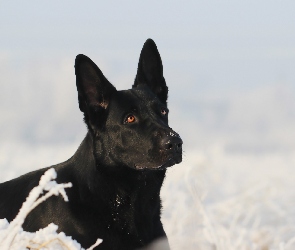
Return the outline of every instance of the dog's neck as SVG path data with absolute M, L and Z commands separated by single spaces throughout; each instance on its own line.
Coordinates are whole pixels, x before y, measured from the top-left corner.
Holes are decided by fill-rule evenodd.
M 78 171 L 81 177 L 85 176 L 85 180 L 92 180 L 88 185 L 94 188 L 98 182 L 99 184 L 99 189 L 106 185 L 109 187 L 115 181 L 116 186 L 120 186 L 121 190 L 128 193 L 139 189 L 143 190 L 152 188 L 158 194 L 165 176 L 165 170 L 137 170 L 130 168 L 126 166 L 116 166 L 116 171 L 113 171 L 113 166 L 111 167 L 103 165 L 95 158 L 94 150 L 94 143 L 92 134 L 89 131 L 71 160 L 75 165 L 76 170 Z

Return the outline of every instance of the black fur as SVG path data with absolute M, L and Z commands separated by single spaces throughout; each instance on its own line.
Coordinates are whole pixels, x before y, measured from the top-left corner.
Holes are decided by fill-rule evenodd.
M 94 244 L 98 237 L 104 240 L 96 249 L 138 249 L 161 237 L 166 237 L 160 218 L 161 203 L 160 198 L 160 191 L 165 174 L 165 168 L 181 162 L 182 156 L 182 141 L 177 133 L 168 126 L 168 110 L 166 106 L 168 90 L 163 75 L 162 62 L 156 44 L 149 38 L 144 45 L 140 56 L 137 75 L 132 89 L 119 91 L 106 79 L 98 67 L 87 57 L 83 55 L 77 55 L 75 63 L 75 70 L 80 110 L 84 113 L 84 119 L 88 128 L 88 133 L 75 154 L 66 162 L 53 166 L 58 173 L 57 182 L 70 182 L 74 185 L 66 191 L 70 202 L 65 202 L 59 197 L 52 197 L 34 209 L 27 217 L 23 226 L 25 230 L 32 232 L 44 227 L 53 222 L 59 226 L 59 231 L 63 231 L 81 243 L 84 248 Z M 14 219 L 25 199 L 33 187 L 37 185 L 41 176 L 49 168 L 43 168 L 7 182 L 0 184 L 0 218 L 6 218 L 10 221 Z

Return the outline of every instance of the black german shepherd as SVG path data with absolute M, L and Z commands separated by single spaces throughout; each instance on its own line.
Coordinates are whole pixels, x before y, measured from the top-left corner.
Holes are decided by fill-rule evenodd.
M 160 218 L 161 209 L 160 190 L 165 176 L 166 168 L 182 162 L 182 141 L 178 134 L 168 126 L 168 118 L 167 99 L 168 91 L 163 74 L 162 62 L 155 43 L 149 38 L 143 46 L 138 65 L 138 69 L 134 84 L 130 90 L 117 91 L 115 87 L 108 81 L 93 61 L 84 55 L 77 55 L 75 62 L 76 82 L 80 109 L 84 114 L 84 119 L 88 129 L 88 133 L 75 154 L 66 162 L 53 166 L 57 173 L 57 182 L 71 182 L 74 186 L 66 191 L 70 202 L 64 202 L 61 197 L 52 197 L 34 209 L 28 216 L 23 225 L 24 230 L 32 232 L 44 227 L 52 222 L 58 225 L 58 229 L 77 240 L 85 248 L 93 245 L 98 237 L 104 240 L 96 249 L 121 250 L 128 250 L 141 248 L 162 237 L 166 237 Z M 13 220 L 32 188 L 37 186 L 40 178 L 48 168 L 43 168 L 7 182 L 0 184 L 0 218 L 5 218 L 9 221 Z

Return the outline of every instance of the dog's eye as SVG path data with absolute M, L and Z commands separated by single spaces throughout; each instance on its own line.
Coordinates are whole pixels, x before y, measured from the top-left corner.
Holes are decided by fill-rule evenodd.
M 162 108 L 161 110 L 161 114 L 165 116 L 168 114 L 168 110 L 166 108 Z
M 127 123 L 131 123 L 135 122 L 136 118 L 135 120 L 135 116 L 130 114 L 130 115 L 127 116 L 125 122 Z

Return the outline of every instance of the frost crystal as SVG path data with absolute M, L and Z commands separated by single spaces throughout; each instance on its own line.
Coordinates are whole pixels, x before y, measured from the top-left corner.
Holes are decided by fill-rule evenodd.
M 68 198 L 64 189 L 72 187 L 72 183 L 66 183 L 58 184 L 54 180 L 57 176 L 56 171 L 52 168 L 44 173 L 39 182 L 39 185 L 33 188 L 26 200 L 23 204 L 18 214 L 10 224 L 6 219 L 0 219 L 0 250 L 20 250 L 33 249 L 62 250 L 66 249 L 75 250 L 79 250 L 83 249 L 80 244 L 69 236 L 66 236 L 64 232 L 57 233 L 58 226 L 52 223 L 48 225 L 48 226 L 33 233 L 23 231 L 22 225 L 27 215 L 38 205 L 53 195 L 57 196 L 61 195 L 66 202 Z M 88 249 L 91 250 L 103 241 L 99 238 L 94 245 Z

